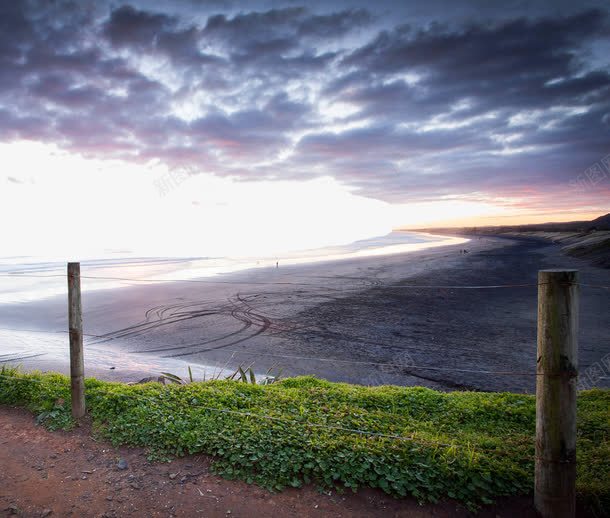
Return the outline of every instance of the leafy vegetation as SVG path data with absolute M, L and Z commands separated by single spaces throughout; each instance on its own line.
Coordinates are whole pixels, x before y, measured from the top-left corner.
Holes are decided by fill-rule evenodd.
M 446 496 L 460 500 L 472 508 L 502 495 L 532 493 L 534 462 L 535 404 L 533 396 L 505 393 L 438 392 L 420 387 L 366 387 L 328 382 L 309 377 L 298 377 L 263 385 L 225 380 L 164 385 L 155 382 L 136 386 L 86 379 L 87 407 L 98 433 L 116 445 L 145 446 L 153 459 L 200 452 L 214 455 L 216 472 L 230 479 L 238 478 L 275 490 L 310 482 L 326 488 L 378 487 L 395 496 L 412 495 L 422 501 L 433 501 Z M 578 395 L 578 493 L 591 509 L 607 509 L 610 504 L 610 391 L 593 390 Z M 58 374 L 22 373 L 5 368 L 0 377 L 0 403 L 27 406 L 50 428 L 69 427 L 69 379 Z
M 231 374 L 225 377 L 226 380 L 234 380 L 246 383 L 266 385 L 277 382 L 281 376 L 281 369 L 276 375 L 272 375 L 273 367 L 269 368 L 264 376 L 257 378 L 253 366 L 253 362 L 246 367 L 240 366 Z M 195 382 L 190 365 L 188 368 L 188 380 L 172 373 L 162 372 L 159 381 L 180 384 L 186 384 Z M 221 371 L 210 379 L 204 379 L 201 381 L 209 381 L 221 379 Z

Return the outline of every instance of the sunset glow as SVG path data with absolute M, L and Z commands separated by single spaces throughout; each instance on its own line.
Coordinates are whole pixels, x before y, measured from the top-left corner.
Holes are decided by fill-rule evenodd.
M 345 243 L 402 228 L 496 224 L 591 219 L 608 211 L 610 196 L 610 135 L 608 13 L 597 2 L 545 4 L 523 11 L 507 7 L 478 10 L 472 3 L 443 9 L 409 2 L 332 2 L 300 7 L 263 1 L 241 4 L 142 2 L 82 2 L 4 2 L 0 12 L 7 25 L 0 36 L 4 75 L 0 87 L 0 217 L 13 223 L 4 230 L 4 239 L 20 254 L 51 249 L 68 254 L 127 248 L 149 254 L 259 254 Z M 77 243 L 67 235 L 67 226 L 80 234 Z

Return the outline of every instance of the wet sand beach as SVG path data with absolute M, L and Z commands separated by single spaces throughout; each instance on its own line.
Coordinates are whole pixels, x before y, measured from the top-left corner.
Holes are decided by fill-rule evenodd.
M 610 286 L 610 270 L 593 267 L 580 260 L 562 255 L 557 245 L 536 240 L 487 237 L 460 244 L 401 254 L 248 270 L 193 282 L 138 284 L 83 294 L 86 374 L 130 381 L 165 370 L 185 377 L 187 364 L 193 366 L 196 377 L 253 363 L 257 373 L 282 371 L 282 376 L 310 374 L 331 380 L 374 385 L 382 384 L 421 385 L 445 390 L 458 389 L 533 392 L 535 384 L 537 270 L 547 268 L 575 268 L 580 270 L 581 282 L 592 285 Z M 602 288 L 581 287 L 580 361 L 581 372 L 610 353 L 607 319 L 610 291 Z M 0 328 L 60 331 L 67 328 L 65 296 L 56 296 L 44 300 L 3 306 L 0 310 Z M 35 345 L 37 333 L 21 331 L 22 357 L 47 351 L 44 355 L 20 359 L 24 367 L 67 371 L 67 334 L 51 333 Z M 457 286 L 508 285 L 502 288 L 457 288 Z M 597 386 L 609 386 L 608 379 L 596 377 Z

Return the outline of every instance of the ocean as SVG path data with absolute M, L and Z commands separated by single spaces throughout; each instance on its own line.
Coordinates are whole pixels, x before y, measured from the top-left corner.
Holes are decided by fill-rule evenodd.
M 81 262 L 82 291 L 119 288 L 134 283 L 159 282 L 168 282 L 201 278 L 217 277 L 223 274 L 253 269 L 345 260 L 354 258 L 402 253 L 449 244 L 455 238 L 419 233 L 396 231 L 383 236 L 374 237 L 347 244 L 314 249 L 291 251 L 276 255 L 229 257 L 146 257 L 129 250 L 107 250 L 77 258 L 62 258 L 58 256 L 16 256 L 0 257 L 0 304 L 29 302 L 67 293 L 66 265 L 69 260 Z M 229 239 L 238 239 L 237 235 Z

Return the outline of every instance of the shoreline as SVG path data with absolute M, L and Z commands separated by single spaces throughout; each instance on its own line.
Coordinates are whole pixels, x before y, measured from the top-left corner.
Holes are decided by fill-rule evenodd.
M 378 256 L 351 257 L 347 259 L 322 261 L 303 264 L 282 265 L 279 269 L 271 266 L 246 269 L 188 281 L 126 282 L 119 288 L 83 290 L 83 300 L 86 372 L 107 380 L 132 381 L 164 371 L 174 372 L 179 375 L 184 374 L 190 364 L 196 377 L 216 375 L 221 368 L 226 375 L 226 365 L 238 366 L 227 357 L 214 357 L 210 363 L 197 359 L 184 361 L 146 353 L 146 345 L 135 339 L 136 354 L 129 354 L 135 343 L 131 338 L 107 337 L 99 347 L 93 335 L 100 336 L 128 327 L 148 318 L 149 302 L 158 302 L 158 308 L 172 301 L 189 300 L 194 304 L 202 304 L 198 294 L 204 291 L 221 306 L 223 300 L 232 305 L 231 299 L 245 289 L 266 287 L 279 292 L 290 290 L 292 283 L 300 290 L 317 290 L 329 284 L 328 277 L 336 277 L 332 291 L 361 288 L 370 284 L 362 278 L 361 270 L 369 268 L 369 263 L 403 262 L 407 270 L 415 269 L 418 258 L 444 254 L 443 250 L 457 245 L 440 242 L 421 250 Z M 0 306 L 0 341 L 10 339 L 15 357 L 45 354 L 18 361 L 27 369 L 53 370 L 67 373 L 69 361 L 67 354 L 67 293 L 42 299 Z M 178 332 L 179 338 L 183 340 L 194 333 L 192 329 Z M 222 322 L 212 322 L 218 333 L 222 335 Z M 233 328 L 236 320 L 231 318 L 226 326 Z M 416 248 L 421 243 L 412 243 Z
M 217 279 L 224 276 L 243 273 L 247 274 L 268 268 L 283 266 L 308 266 L 364 258 L 369 258 L 409 253 L 469 242 L 469 238 L 419 232 L 393 231 L 386 235 L 361 240 L 345 245 L 339 245 L 288 252 L 275 256 L 203 257 L 146 257 L 142 256 L 96 259 L 86 259 L 81 262 L 82 293 L 122 288 L 128 280 L 136 284 L 159 284 L 177 282 L 222 282 Z M 6 263 L 9 258 L 0 258 L 0 273 L 4 282 L 0 294 L 0 305 L 39 301 L 43 299 L 65 294 L 65 262 L 39 257 L 20 257 L 35 260 L 23 263 Z M 412 237 L 405 242 L 395 237 L 402 233 Z M 27 283 L 24 291 L 22 282 Z
M 533 391 L 533 377 L 524 375 L 520 379 L 482 374 L 475 371 L 535 371 L 536 276 L 538 268 L 578 266 L 583 276 L 595 278 L 594 284 L 610 284 L 609 272 L 559 254 L 556 245 L 501 237 L 485 237 L 468 243 L 469 254 L 460 254 L 457 244 L 410 253 L 276 268 L 263 268 L 224 275 L 217 283 L 176 283 L 130 287 L 88 293 L 83 300 L 85 332 L 102 338 L 91 337 L 85 343 L 86 374 L 106 379 L 132 381 L 163 369 L 185 377 L 187 365 L 197 368 L 206 365 L 234 367 L 255 362 L 254 369 L 263 374 L 269 367 L 283 368 L 283 376 L 313 374 L 325 379 L 370 385 L 389 384 L 426 386 L 437 389 L 504 390 L 527 392 Z M 581 323 L 581 365 L 598 362 L 610 349 L 604 322 L 607 293 L 583 292 L 582 305 L 588 309 Z M 60 298 L 19 305 L 0 320 L 0 328 L 11 321 L 16 327 L 37 324 L 65 329 L 65 300 Z M 416 289 L 400 285 L 443 285 L 520 284 L 532 282 L 532 287 L 500 290 Z M 26 369 L 45 367 L 50 362 L 40 357 L 22 361 Z M 38 318 L 25 318 L 24 311 Z M 99 352 L 92 358 L 94 346 Z M 148 370 L 137 368 L 148 364 Z

